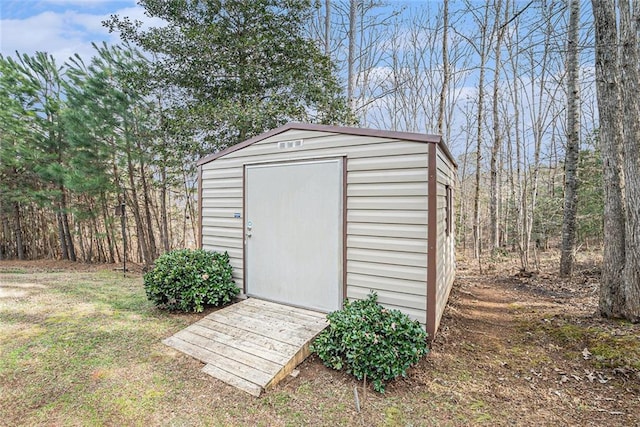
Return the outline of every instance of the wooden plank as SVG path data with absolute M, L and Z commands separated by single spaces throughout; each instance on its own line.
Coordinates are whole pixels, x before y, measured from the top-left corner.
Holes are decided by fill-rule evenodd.
M 262 391 L 262 387 L 217 367 L 208 363 L 202 369 L 202 371 L 230 385 L 246 392 L 256 397 L 259 397 Z
M 290 314 L 283 312 L 279 312 L 271 308 L 264 306 L 255 306 L 250 303 L 246 304 L 236 304 L 235 307 L 229 307 L 229 312 L 233 311 L 245 313 L 251 317 L 254 313 L 256 318 L 266 318 L 273 319 L 289 326 L 293 330 L 299 330 L 302 328 L 310 330 L 311 332 L 319 330 L 317 328 L 326 326 L 326 320 L 317 318 L 310 319 L 309 317 L 305 318 L 294 317 Z M 244 301 L 252 300 L 254 298 L 250 298 Z
M 313 334 L 317 332 L 326 325 L 322 325 L 318 322 L 310 323 L 306 323 L 288 316 L 257 307 L 245 306 L 238 310 L 238 312 L 254 319 L 262 320 L 277 328 L 282 332 L 288 333 L 308 340 L 309 333 Z M 274 329 L 270 327 L 269 329 L 264 331 L 266 334 L 270 333 Z
M 271 337 L 265 336 L 252 331 L 243 330 L 235 325 L 231 326 L 225 323 L 222 323 L 207 317 L 198 322 L 202 326 L 212 329 L 230 336 L 236 339 L 243 339 L 265 349 L 271 350 L 280 354 L 291 354 L 295 352 L 297 348 L 297 346 L 277 340 Z
M 242 302 L 247 305 L 252 305 L 267 308 L 271 310 L 293 315 L 297 317 L 301 316 L 315 319 L 326 320 L 326 314 L 319 312 L 301 308 L 297 307 L 289 306 L 268 301 L 255 298 L 250 298 Z
M 280 353 L 246 340 L 221 333 L 217 330 L 211 329 L 199 323 L 188 326 L 187 330 L 218 343 L 243 352 L 253 355 L 280 365 L 286 364 L 289 358 L 289 353 Z
M 292 330 L 289 325 L 252 312 L 251 317 L 238 312 L 224 311 L 220 311 L 211 313 L 207 317 L 220 322 L 249 331 L 254 331 L 263 335 L 297 346 L 303 345 L 308 338 L 309 331 L 304 329 Z
M 263 386 L 269 383 L 273 376 L 231 359 L 219 355 L 197 345 L 193 344 L 172 336 L 162 342 L 207 364 L 210 364 L 226 371 L 235 373 L 238 376 L 258 385 Z
M 281 365 L 258 356 L 239 350 L 235 348 L 200 335 L 190 328 L 186 328 L 173 336 L 190 343 L 201 347 L 216 354 L 243 364 L 268 374 L 275 375 L 279 370 Z

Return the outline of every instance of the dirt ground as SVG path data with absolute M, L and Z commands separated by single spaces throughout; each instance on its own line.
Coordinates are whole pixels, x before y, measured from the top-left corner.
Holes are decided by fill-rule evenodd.
M 300 375 L 287 379 L 255 400 L 247 396 L 240 417 L 227 420 L 233 425 L 251 425 L 252 411 L 270 426 L 269 414 L 274 416 L 274 425 L 321 425 L 332 417 L 321 411 L 338 411 L 335 424 L 352 425 L 533 425 L 625 426 L 640 425 L 640 326 L 596 316 L 600 268 L 596 254 L 579 255 L 575 274 L 571 280 L 560 279 L 556 273 L 558 258 L 557 253 L 542 253 L 539 273 L 520 275 L 517 260 L 506 258 L 484 262 L 482 275 L 477 264 L 459 255 L 457 278 L 438 335 L 431 345 L 431 351 L 408 375 L 389 384 L 384 396 L 374 392 L 346 374 L 325 368 L 316 357 L 310 357 L 299 367 Z M 72 269 L 94 271 L 114 267 L 45 261 L 10 263 L 0 262 L 2 269 L 25 268 L 46 271 Z M 238 393 L 217 386 L 216 405 L 238 409 Z M 355 410 L 353 389 L 358 389 L 362 407 L 360 411 Z M 185 357 L 185 368 L 196 369 L 195 362 Z M 192 374 L 208 382 L 207 377 L 192 370 Z M 296 414 L 297 418 L 289 419 L 287 414 Z

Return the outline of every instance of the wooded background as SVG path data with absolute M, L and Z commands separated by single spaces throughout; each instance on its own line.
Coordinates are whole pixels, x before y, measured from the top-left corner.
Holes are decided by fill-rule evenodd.
M 436 2 L 388 2 L 371 0 L 275 1 L 173 1 L 148 0 L 140 2 L 150 16 L 165 19 L 166 26 L 150 29 L 119 15 L 103 23 L 122 37 L 120 46 L 97 45 L 92 59 L 75 56 L 60 65 L 46 52 L 29 55 L 17 53 L 0 59 L 0 258 L 34 259 L 53 258 L 87 262 L 120 262 L 124 256 L 117 205 L 126 204 L 129 260 L 149 265 L 164 251 L 197 245 L 196 159 L 293 120 L 442 134 L 459 162 L 456 198 L 456 232 L 459 247 L 479 258 L 509 252 L 518 254 L 523 270 L 536 269 L 536 251 L 563 244 L 570 274 L 573 251 L 603 245 L 604 182 L 596 90 L 594 16 L 591 3 L 511 0 Z

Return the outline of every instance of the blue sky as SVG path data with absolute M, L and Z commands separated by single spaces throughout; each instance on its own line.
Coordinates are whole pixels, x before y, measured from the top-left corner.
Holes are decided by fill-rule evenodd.
M 86 58 L 91 57 L 93 50 L 90 42 L 119 42 L 118 34 L 110 34 L 100 23 L 114 13 L 136 19 L 145 20 L 144 10 L 136 5 L 136 0 L 0 0 L 0 52 L 5 56 L 12 55 L 16 52 L 32 54 L 37 51 L 45 51 L 51 53 L 60 65 L 70 56 L 77 53 Z

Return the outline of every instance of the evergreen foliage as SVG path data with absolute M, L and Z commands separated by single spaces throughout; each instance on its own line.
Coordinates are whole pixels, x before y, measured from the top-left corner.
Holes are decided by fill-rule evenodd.
M 310 0 L 281 1 L 277 0 L 235 0 L 223 1 L 181 0 L 168 2 L 163 0 L 141 0 L 141 4 L 149 16 L 163 19 L 167 25 L 147 29 L 125 17 L 113 16 L 105 23 L 112 31 L 119 30 L 124 40 L 132 42 L 154 55 L 152 81 L 159 86 L 177 88 L 183 96 L 170 102 L 173 119 L 216 148 L 224 148 L 291 121 L 339 124 L 352 121 L 329 59 L 321 53 L 315 42 L 303 35 L 304 28 L 314 10 Z
M 165 253 L 156 260 L 154 268 L 144 275 L 144 285 L 147 297 L 159 307 L 164 309 L 191 312 L 202 312 L 206 306 L 218 306 L 230 303 L 235 296 L 239 293 L 239 289 L 232 280 L 232 269 L 229 263 L 229 257 L 227 253 L 216 253 L 203 250 L 195 250 L 183 249 Z
M 330 324 L 315 340 L 312 345 L 312 351 L 316 353 L 326 366 L 339 370 L 344 369 L 361 381 L 364 377 L 372 383 L 375 390 L 384 393 L 385 383 L 399 376 L 405 376 L 408 369 L 429 351 L 426 344 L 427 334 L 418 322 L 410 320 L 408 316 L 397 310 L 387 310 L 377 303 L 377 295 L 373 292 L 365 300 L 349 301 L 345 302 L 343 309 L 327 315 Z

